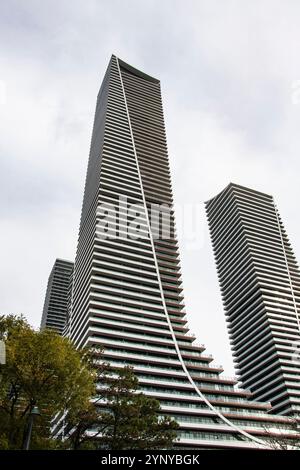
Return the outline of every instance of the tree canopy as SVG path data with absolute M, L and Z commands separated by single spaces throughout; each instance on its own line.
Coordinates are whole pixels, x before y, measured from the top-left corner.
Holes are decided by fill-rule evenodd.
M 88 405 L 90 398 L 95 392 L 95 371 L 91 364 L 89 355 L 83 350 L 77 350 L 69 340 L 60 336 L 51 330 L 35 331 L 27 322 L 23 316 L 0 316 L 0 339 L 4 340 L 6 349 L 6 364 L 0 365 L 0 449 L 19 449 L 23 447 L 30 412 L 35 405 L 39 408 L 41 415 L 37 417 L 33 432 L 31 444 L 31 448 L 55 447 L 58 442 L 51 440 L 50 429 L 51 419 L 54 415 L 62 410 L 67 409 L 74 413 Z
M 97 395 L 93 406 L 86 410 L 85 413 L 74 416 L 69 420 L 69 426 L 72 431 L 69 436 L 72 448 L 90 448 L 115 450 L 138 449 L 162 449 L 171 448 L 176 436 L 178 425 L 174 419 L 161 415 L 160 404 L 158 400 L 147 397 L 138 390 L 138 380 L 131 367 L 127 367 L 113 371 L 108 367 L 103 367 L 98 379 Z

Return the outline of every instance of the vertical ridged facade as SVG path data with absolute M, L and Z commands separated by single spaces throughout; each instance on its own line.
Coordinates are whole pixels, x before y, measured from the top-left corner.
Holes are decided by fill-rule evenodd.
M 49 328 L 53 329 L 60 334 L 63 332 L 67 319 L 68 304 L 70 303 L 71 287 L 71 282 L 74 263 L 63 259 L 56 259 L 56 260 L 49 276 L 40 329 Z
M 232 183 L 217 196 L 206 203 L 206 208 L 213 247 L 235 363 L 243 386 L 251 391 L 255 400 L 271 401 L 272 412 L 284 415 L 300 415 L 300 370 L 299 353 L 297 359 L 297 343 L 300 347 L 300 272 L 285 230 L 272 196 Z
M 160 88 L 160 82 L 112 56 L 98 96 L 90 152 L 73 280 L 72 311 L 68 327 L 69 335 L 78 346 L 103 345 L 104 359 L 113 367 L 132 366 L 146 395 L 157 398 L 161 404 L 163 414 L 175 416 L 180 425 L 178 446 L 204 448 L 243 448 L 260 446 L 262 442 L 255 439 L 266 435 L 265 426 L 276 426 L 286 423 L 286 418 L 271 417 L 266 414 L 269 404 L 247 402 L 248 393 L 235 387 L 236 379 L 221 376 L 222 367 L 212 364 L 212 357 L 204 353 L 204 346 L 196 343 L 188 328 L 184 309 L 177 241 L 174 235 L 174 216 L 172 210 L 172 193 Z M 107 239 L 98 237 L 99 208 L 105 203 L 116 206 L 120 237 Z M 170 238 L 155 237 L 149 227 L 152 204 L 170 206 Z M 130 223 L 119 200 L 127 198 L 127 205 L 136 204 L 143 208 L 140 218 L 140 238 L 124 237 Z

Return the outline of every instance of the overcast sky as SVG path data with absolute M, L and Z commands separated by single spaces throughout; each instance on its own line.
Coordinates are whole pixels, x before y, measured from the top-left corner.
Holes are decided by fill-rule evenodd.
M 39 326 L 48 276 L 56 256 L 74 260 L 96 96 L 112 52 L 137 68 L 161 80 L 175 202 L 179 204 L 201 204 L 201 223 L 199 243 L 192 247 L 184 240 L 180 243 L 187 311 L 191 329 L 229 376 L 234 373 L 228 338 L 203 203 L 218 193 L 231 181 L 274 195 L 296 254 L 300 255 L 299 179 L 300 119 L 300 6 L 299 0 L 180 0 L 0 0 L 0 209 L 1 213 L 0 246 L 0 313 L 24 313 L 34 326 Z

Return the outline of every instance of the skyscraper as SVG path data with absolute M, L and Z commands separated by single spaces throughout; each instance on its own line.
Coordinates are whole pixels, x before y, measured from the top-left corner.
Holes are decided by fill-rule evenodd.
M 70 282 L 74 264 L 73 262 L 68 261 L 61 259 L 56 259 L 49 277 L 48 282 L 44 305 L 41 323 L 41 329 L 50 328 L 55 330 L 59 333 L 62 334 L 66 322 L 67 316 L 68 304 L 70 301 Z
M 299 314 L 300 310 L 300 272 L 290 244 L 272 196 L 234 184 L 230 184 L 221 193 L 206 203 L 206 207 L 216 263 L 234 357 L 243 386 L 251 390 L 254 399 L 262 401 L 270 401 L 272 405 L 272 412 L 284 415 L 300 414 L 300 362 L 299 358 L 300 336 Z
M 244 448 L 264 445 L 265 426 L 276 426 L 287 423 L 286 419 L 266 415 L 271 405 L 247 401 L 249 392 L 235 388 L 236 379 L 221 376 L 222 367 L 211 363 L 213 359 L 204 352 L 205 348 L 190 335 L 184 309 L 178 249 L 174 229 L 173 201 L 159 81 L 112 56 L 98 95 L 90 151 L 73 279 L 72 305 L 68 328 L 70 337 L 78 346 L 99 345 L 104 346 L 104 359 L 113 367 L 132 366 L 139 380 L 140 388 L 147 395 L 159 399 L 163 414 L 175 416 L 180 425 L 178 446 L 206 448 Z M 160 208 L 160 217 L 152 217 L 153 208 Z M 107 236 L 103 236 L 103 219 L 107 224 Z M 167 235 L 169 218 L 170 236 Z M 135 211 L 139 213 L 137 224 Z

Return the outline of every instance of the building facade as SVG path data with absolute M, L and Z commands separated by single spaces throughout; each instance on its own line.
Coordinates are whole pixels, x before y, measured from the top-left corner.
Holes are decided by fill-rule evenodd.
M 237 371 L 244 387 L 251 390 L 253 399 L 272 402 L 272 413 L 291 416 L 300 414 L 300 316 L 300 272 L 285 230 L 272 196 L 231 183 L 218 195 L 206 203 L 206 208 L 213 247 L 232 348 Z
M 212 357 L 206 354 L 204 345 L 196 343 L 194 336 L 189 333 L 184 306 L 177 241 L 175 236 L 172 192 L 160 87 L 159 81 L 112 56 L 98 95 L 90 151 L 73 279 L 72 304 L 68 328 L 69 336 L 79 347 L 101 345 L 104 349 L 104 359 L 113 367 L 132 366 L 139 380 L 141 390 L 148 396 L 157 398 L 161 404 L 163 414 L 174 416 L 180 425 L 176 446 L 204 448 L 255 448 L 265 445 L 266 427 L 277 428 L 286 425 L 287 419 L 267 415 L 270 404 L 248 401 L 249 392 L 236 388 L 236 379 L 221 376 L 222 367 L 213 363 Z M 153 217 L 153 207 L 160 210 L 160 216 Z
M 73 271 L 74 263 L 63 259 L 56 259 L 49 277 L 48 282 L 40 329 L 49 328 L 53 329 L 60 334 L 63 332 L 67 318 L 68 307 L 70 303 L 72 273 Z

